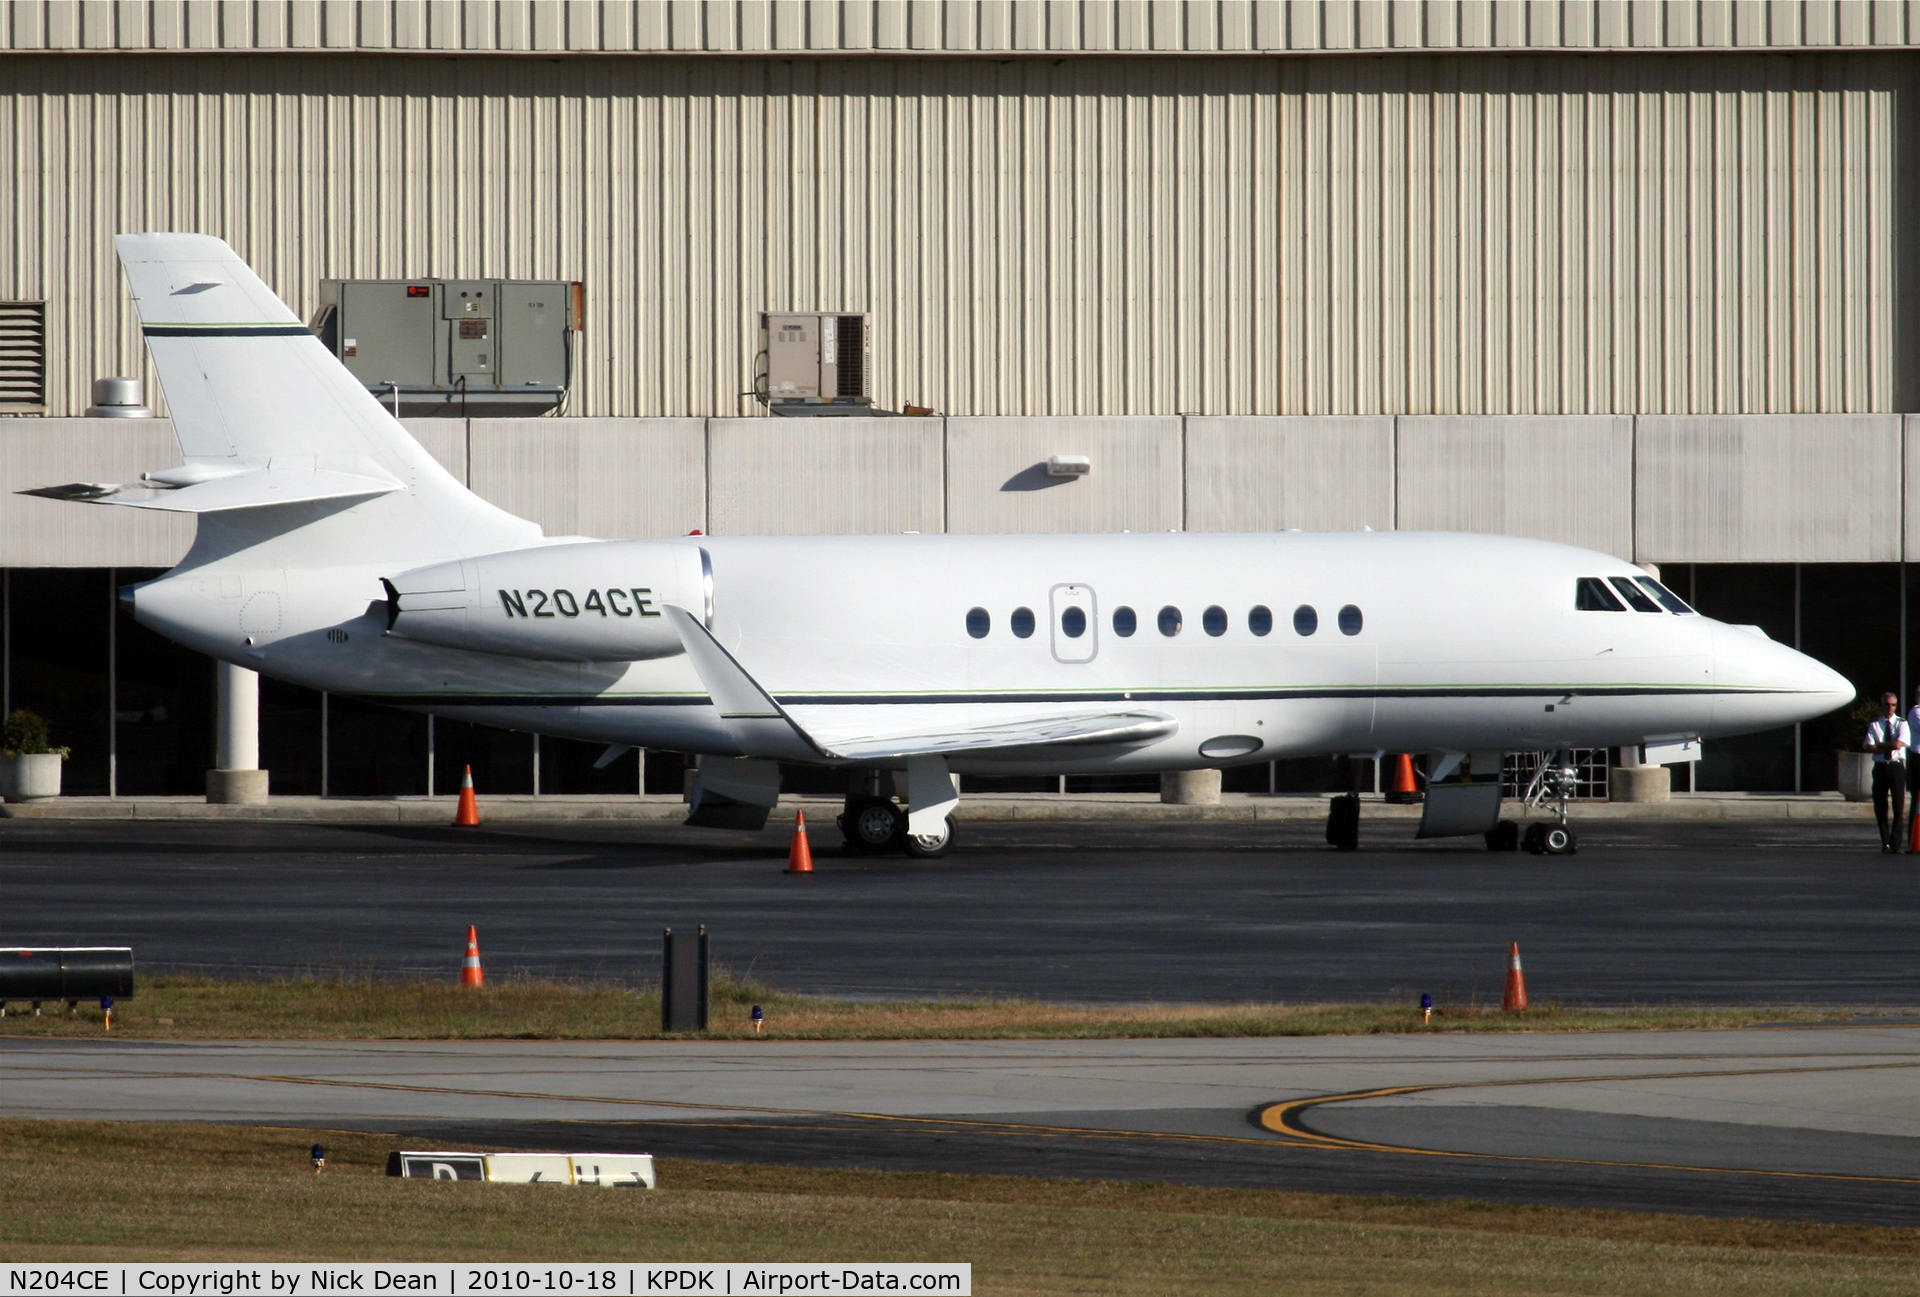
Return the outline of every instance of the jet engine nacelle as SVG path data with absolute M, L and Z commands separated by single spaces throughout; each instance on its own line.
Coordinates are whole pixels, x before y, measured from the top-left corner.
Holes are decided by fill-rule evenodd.
M 437 645 L 545 660 L 626 662 L 682 653 L 681 641 L 661 608 L 672 603 L 709 622 L 711 613 L 711 569 L 700 546 L 682 541 L 607 541 L 536 547 L 433 565 L 386 578 L 388 633 Z

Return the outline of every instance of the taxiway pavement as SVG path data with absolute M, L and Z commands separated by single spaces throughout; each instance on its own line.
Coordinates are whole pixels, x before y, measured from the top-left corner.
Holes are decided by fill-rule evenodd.
M 0 1116 L 214 1121 L 391 1131 L 398 1145 L 445 1147 L 468 1143 L 583 1151 L 636 1151 L 793 1164 L 1174 1181 L 1286 1189 L 1462 1198 L 1920 1226 L 1920 1027 L 1880 1026 L 1696 1032 L 1332 1037 L 1222 1040 L 951 1042 L 162 1042 L 11 1040 L 0 1054 Z

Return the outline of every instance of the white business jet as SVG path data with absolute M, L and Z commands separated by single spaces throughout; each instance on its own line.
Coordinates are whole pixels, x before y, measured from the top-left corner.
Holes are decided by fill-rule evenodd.
M 132 485 L 72 484 L 41 495 L 197 515 L 197 537 L 176 569 L 124 592 L 139 622 L 198 651 L 303 686 L 502 727 L 609 744 L 606 761 L 635 746 L 699 753 L 690 823 L 759 828 L 778 797 L 782 763 L 845 770 L 849 791 L 841 826 L 852 848 L 938 855 L 952 843 L 957 773 L 1155 773 L 1327 754 L 1427 753 L 1426 835 L 1487 833 L 1489 845 L 1512 847 L 1512 822 L 1499 820 L 1501 753 L 1685 741 L 1788 725 L 1852 702 L 1856 691 L 1837 673 L 1756 631 L 1704 618 L 1638 567 L 1604 554 L 1538 541 L 1464 534 L 1144 534 L 1033 536 L 690 537 L 639 541 L 553 537 L 477 497 L 441 468 L 221 239 L 164 232 L 116 239 L 185 460 Z M 1330 819 L 1329 840 L 1352 847 L 1358 804 Z M 1544 851 L 1571 850 L 1563 818 Z

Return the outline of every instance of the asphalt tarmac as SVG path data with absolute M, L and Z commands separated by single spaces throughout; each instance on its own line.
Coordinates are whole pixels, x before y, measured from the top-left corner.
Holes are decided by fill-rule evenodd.
M 1086 1002 L 1289 1000 L 1499 1000 L 1508 942 L 1520 942 L 1533 1002 L 1590 1005 L 1701 1003 L 1920 1006 L 1920 857 L 1879 855 L 1870 827 L 1822 822 L 1592 822 L 1572 858 L 1487 853 L 1475 840 L 1414 844 L 1408 824 L 1364 826 L 1361 852 L 1328 851 L 1316 825 L 1284 823 L 969 823 L 953 853 L 938 861 L 838 856 L 833 829 L 815 826 L 816 873 L 785 875 L 786 827 L 748 836 L 662 824 L 517 825 L 473 830 L 259 823 L 0 820 L 0 945 L 132 944 L 142 969 L 266 976 L 309 972 L 454 976 L 468 923 L 478 925 L 489 977 L 520 973 L 629 983 L 658 978 L 661 928 L 707 925 L 717 962 L 790 990 L 869 998 L 987 993 Z
M 45 1118 L 207 1120 L 391 1132 L 397 1147 L 449 1149 L 471 1144 L 585 1152 L 625 1151 L 786 1164 L 1135 1180 L 1920 1226 L 1920 1107 L 1912 1102 L 1920 1060 L 1920 1026 L 1481 1036 L 1418 1035 L 1216 1040 L 940 1042 L 164 1042 L 17 1040 L 0 1052 L 0 1114 Z M 290 1134 L 290 1165 L 305 1148 Z

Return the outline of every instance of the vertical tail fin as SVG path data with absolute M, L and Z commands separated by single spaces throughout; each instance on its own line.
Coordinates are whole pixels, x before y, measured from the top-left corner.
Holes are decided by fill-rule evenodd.
M 472 553 L 537 542 L 539 528 L 490 506 L 471 493 L 424 450 L 223 240 L 200 234 L 151 233 L 116 236 L 116 244 L 187 467 L 171 476 L 188 483 L 264 467 L 389 477 L 405 489 L 361 507 L 386 520 L 403 519 L 413 542 L 437 532 L 436 550 Z M 245 520 L 246 531 L 271 534 L 304 525 L 300 519 L 267 510 Z

